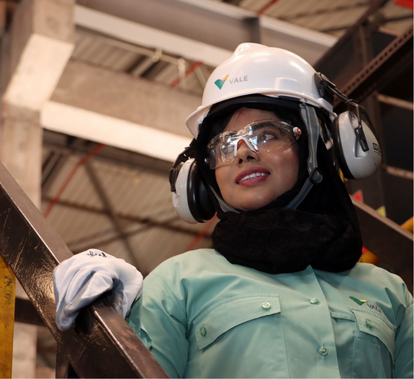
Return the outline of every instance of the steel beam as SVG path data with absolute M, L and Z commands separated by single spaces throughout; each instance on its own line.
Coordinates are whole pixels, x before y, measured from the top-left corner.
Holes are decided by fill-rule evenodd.
M 201 101 L 200 97 L 144 79 L 135 79 L 128 75 L 96 67 L 77 61 L 70 61 L 67 65 L 64 72 L 52 97 L 43 107 L 41 115 L 41 125 L 46 129 L 124 149 L 167 161 L 174 162 L 177 156 L 191 141 L 191 135 L 184 123 L 185 118 L 199 106 Z
M 131 245 L 129 241 L 127 233 L 125 232 L 122 224 L 118 218 L 115 211 L 114 207 L 110 199 L 102 185 L 100 180 L 98 176 L 92 166 L 90 162 L 85 163 L 85 169 L 98 196 L 103 205 L 104 211 L 107 215 L 111 221 L 115 228 L 128 254 L 129 258 L 134 265 L 139 269 L 139 264 L 136 260 L 134 250 Z
M 56 307 L 53 291 L 52 273 L 57 264 L 65 259 L 69 258 L 73 255 L 57 234 L 51 227 L 4 167 L 0 163 L 0 252 L 6 262 L 12 269 L 45 324 L 49 329 L 79 377 L 141 377 L 145 378 L 166 377 L 166 374 L 125 321 L 109 303 L 106 299 L 101 299 L 81 312 L 74 328 L 63 333 L 56 328 L 55 313 Z
M 404 109 L 414 111 L 414 106 L 413 102 L 411 102 L 393 97 L 380 94 L 377 94 L 377 99 L 382 103 L 390 105 Z
M 384 84 L 400 74 L 408 65 L 412 65 L 413 57 L 413 28 L 412 26 L 392 42 L 362 70 L 357 75 L 353 77 L 343 89 L 343 92 L 349 97 L 360 103 L 364 100 L 376 90 L 380 89 Z M 342 109 L 346 106 L 338 103 L 336 109 Z
M 370 17 L 384 6 L 389 0 L 376 0 L 378 1 L 373 1 L 371 5 L 368 9 L 353 26 L 351 26 L 345 34 L 330 48 L 328 52 L 321 57 L 314 66 L 317 71 L 321 71 L 329 76 L 325 69 L 328 66 L 332 66 L 332 62 L 336 60 L 338 56 L 346 45 L 352 40 L 360 28 L 362 26 L 369 22 Z M 341 67 L 341 65 L 337 65 L 336 68 Z
M 177 220 L 178 216 L 172 216 L 175 218 L 164 221 L 159 221 L 155 219 L 120 213 L 116 213 L 116 217 L 122 220 L 128 221 L 132 223 L 137 223 L 145 225 L 151 227 L 159 228 L 191 236 L 196 236 L 199 232 L 189 228 L 178 226 L 171 224 L 173 221 Z M 57 205 L 82 211 L 101 215 L 104 214 L 104 210 L 94 207 L 90 206 L 67 201 L 63 200 L 58 200 Z M 47 197 L 43 199 L 46 201 L 50 201 L 53 199 L 51 197 Z M 209 238 L 212 236 L 208 233 L 205 238 Z
M 52 150 L 49 153 L 47 157 L 44 161 L 42 165 L 42 182 L 41 184 L 42 188 L 42 192 L 47 192 L 50 187 L 58 174 L 64 166 L 68 158 L 68 154 L 64 154 L 61 152 L 56 152 Z
M 290 49 L 311 63 L 316 62 L 337 40 L 336 37 L 269 17 L 260 15 L 255 12 L 232 5 L 210 0 L 140 0 L 138 6 L 131 6 L 131 2 L 127 0 L 119 0 L 115 3 L 110 0 L 85 0 L 82 6 L 78 5 L 75 10 L 75 21 L 77 25 L 143 46 L 160 48 L 167 52 L 195 61 L 201 61 L 208 65 L 215 67 L 229 57 L 238 44 L 248 41 L 253 42 L 259 41 L 270 46 Z
M 387 218 L 381 215 L 373 209 L 359 201 L 352 199 L 354 205 L 356 209 L 362 235 L 364 246 L 369 250 L 375 253 L 381 260 L 381 264 L 400 276 L 405 282 L 411 293 L 413 293 L 413 235 L 399 225 Z
M 101 150 L 97 156 L 97 158 L 104 161 L 113 163 L 136 170 L 138 170 L 168 178 L 172 163 L 168 161 L 119 148 L 106 145 L 105 149 Z M 69 136 L 59 133 L 47 130 L 44 130 L 43 137 L 43 146 L 57 154 L 64 155 L 85 155 L 91 151 L 91 142 L 83 139 Z M 72 139 L 69 144 L 68 139 Z

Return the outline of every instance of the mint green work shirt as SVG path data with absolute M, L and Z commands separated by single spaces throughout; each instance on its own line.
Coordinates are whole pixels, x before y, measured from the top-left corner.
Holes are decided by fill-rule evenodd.
M 230 263 L 213 249 L 200 249 L 174 257 L 162 263 L 145 279 L 142 298 L 133 306 L 128 322 L 170 377 L 230 377 L 235 378 L 250 377 L 281 378 L 294 377 L 323 378 L 352 377 L 356 378 L 413 377 L 413 333 L 412 298 L 401 278 L 371 264 L 357 264 L 352 270 L 336 273 L 315 270 L 310 267 L 298 273 L 273 275 Z

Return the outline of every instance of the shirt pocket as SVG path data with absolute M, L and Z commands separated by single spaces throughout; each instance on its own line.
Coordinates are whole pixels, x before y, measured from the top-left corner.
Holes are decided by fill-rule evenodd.
M 353 370 L 354 377 L 392 377 L 395 347 L 395 341 L 396 327 L 384 316 L 379 314 L 377 315 L 356 309 L 350 309 L 355 316 L 355 320 L 359 332 L 355 341 L 354 349 Z
M 240 325 L 260 318 L 278 314 L 281 311 L 279 298 L 277 295 L 253 294 L 255 295 L 241 296 L 223 299 L 209 308 L 194 320 L 195 336 L 199 350 L 204 349 L 213 343 L 221 336 L 230 330 Z
M 395 342 L 396 327 L 393 325 L 383 316 L 378 315 L 378 316 L 360 310 L 352 309 L 352 311 L 355 315 L 358 328 L 362 333 L 372 336 L 379 340 L 387 349 L 393 360 L 394 360 Z

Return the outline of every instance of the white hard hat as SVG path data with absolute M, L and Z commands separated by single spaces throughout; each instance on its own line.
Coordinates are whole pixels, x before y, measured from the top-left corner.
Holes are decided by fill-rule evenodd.
M 286 50 L 253 43 L 243 43 L 237 47 L 232 56 L 217 67 L 209 78 L 205 87 L 201 106 L 187 118 L 186 123 L 192 134 L 196 138 L 199 131 L 199 126 L 207 115 L 212 106 L 222 101 L 253 94 L 259 94 L 274 97 L 291 97 L 308 104 L 324 109 L 330 113 L 333 112 L 332 105 L 320 96 L 314 77 L 315 71 L 312 66 L 303 59 L 295 54 Z
M 292 106 L 291 98 L 297 102 L 297 108 L 306 130 L 308 155 L 307 164 L 308 176 L 298 194 L 285 208 L 297 208 L 306 197 L 312 188 L 324 179 L 318 163 L 318 146 L 320 138 L 328 150 L 335 145 L 333 153 L 345 177 L 349 179 L 361 179 L 373 174 L 381 166 L 381 150 L 368 114 L 364 108 L 341 92 L 326 76 L 316 71 L 303 59 L 290 51 L 252 43 L 244 43 L 239 45 L 231 57 L 218 66 L 211 75 L 205 87 L 201 106 L 187 118 L 186 123 L 194 137 L 192 142 L 177 158 L 170 173 L 170 180 L 174 204 L 178 214 L 188 222 L 203 222 L 213 217 L 215 208 L 208 195 L 210 190 L 217 200 L 221 209 L 226 212 L 238 212 L 225 202 L 212 186 L 204 183 L 197 164 L 201 166 L 206 163 L 191 159 L 188 163 L 184 163 L 191 158 L 197 158 L 199 128 L 206 116 L 229 114 L 240 106 L 261 106 Z M 333 111 L 332 104 L 335 96 L 355 112 L 348 111 L 337 116 Z M 316 108 L 324 110 L 329 116 L 325 121 Z M 366 118 L 366 122 L 361 118 L 362 114 Z

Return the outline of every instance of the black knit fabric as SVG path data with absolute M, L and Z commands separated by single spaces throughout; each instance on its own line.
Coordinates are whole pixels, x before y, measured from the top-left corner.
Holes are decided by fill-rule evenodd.
M 243 212 L 239 214 L 228 212 L 218 212 L 219 221 L 213 233 L 213 247 L 232 263 L 246 266 L 272 274 L 297 272 L 303 270 L 309 265 L 316 269 L 334 272 L 344 271 L 352 268 L 356 263 L 361 255 L 362 241 L 354 207 L 344 186 L 334 169 L 323 146 L 319 150 L 320 169 L 324 177 L 323 182 L 313 188 L 298 209 L 282 209 L 300 190 L 299 184 L 272 203 L 265 207 L 257 210 Z

